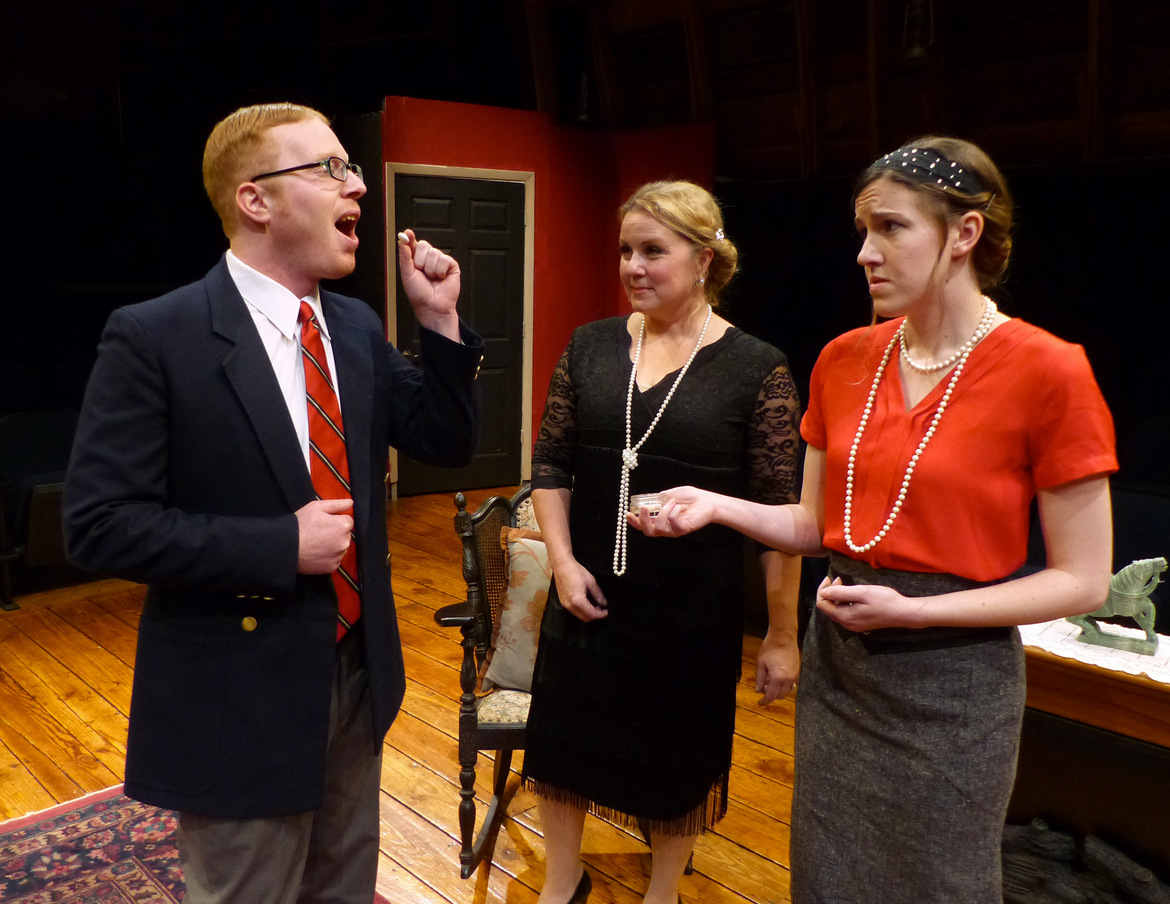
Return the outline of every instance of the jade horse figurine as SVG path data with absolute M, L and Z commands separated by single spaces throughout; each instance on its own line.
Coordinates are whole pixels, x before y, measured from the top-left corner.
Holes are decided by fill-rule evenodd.
M 1153 656 L 1158 646 L 1158 636 L 1154 630 L 1156 612 L 1154 603 L 1149 598 L 1169 565 L 1164 557 L 1137 560 L 1117 572 L 1111 579 L 1109 596 L 1104 605 L 1094 612 L 1086 615 L 1071 617 L 1065 619 L 1083 629 L 1077 637 L 1080 641 Z M 1145 638 L 1125 637 L 1102 631 L 1097 620 L 1121 615 L 1132 619 L 1145 631 Z

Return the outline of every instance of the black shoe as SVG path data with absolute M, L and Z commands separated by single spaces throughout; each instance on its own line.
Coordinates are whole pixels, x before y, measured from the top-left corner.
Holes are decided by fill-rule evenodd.
M 583 869 L 581 877 L 573 894 L 569 900 L 568 904 L 585 904 L 591 891 L 591 879 L 589 873 Z

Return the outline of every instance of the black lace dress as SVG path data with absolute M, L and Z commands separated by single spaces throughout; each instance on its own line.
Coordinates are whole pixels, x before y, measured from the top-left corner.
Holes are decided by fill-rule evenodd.
M 557 601 L 554 582 L 543 620 L 535 670 L 524 767 L 525 777 L 538 793 L 626 823 L 645 818 L 656 831 L 689 835 L 711 825 L 725 813 L 743 629 L 743 537 L 724 526 L 710 526 L 681 539 L 651 539 L 629 530 L 627 570 L 621 579 L 612 574 L 631 342 L 624 317 L 579 327 L 555 370 L 533 459 L 533 488 L 571 488 L 570 530 L 575 558 L 595 576 L 608 603 L 608 617 L 586 623 L 567 612 Z M 629 481 L 632 495 L 689 484 L 773 504 L 796 500 L 799 400 L 783 353 L 735 328 L 699 352 L 639 456 Z M 674 381 L 677 371 L 644 393 L 634 390 L 632 442 L 640 440 Z

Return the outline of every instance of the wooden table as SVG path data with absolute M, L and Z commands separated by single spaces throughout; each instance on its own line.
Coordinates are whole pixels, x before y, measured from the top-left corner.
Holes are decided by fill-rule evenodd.
M 1058 656 L 1036 647 L 1026 647 L 1027 687 L 1027 706 L 1164 747 L 1170 748 L 1170 686 L 1146 677 L 1108 670 L 1097 666 Z

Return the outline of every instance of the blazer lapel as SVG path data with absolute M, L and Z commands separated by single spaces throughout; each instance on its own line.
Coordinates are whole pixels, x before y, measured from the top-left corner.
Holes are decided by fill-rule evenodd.
M 311 480 L 281 391 L 254 323 L 245 303 L 229 274 L 225 261 L 211 271 L 206 280 L 213 332 L 231 344 L 223 359 L 224 371 L 255 429 L 258 442 L 264 452 L 291 509 L 295 511 L 315 497 Z

